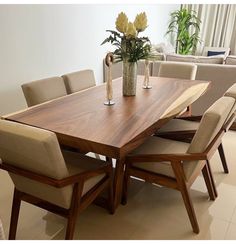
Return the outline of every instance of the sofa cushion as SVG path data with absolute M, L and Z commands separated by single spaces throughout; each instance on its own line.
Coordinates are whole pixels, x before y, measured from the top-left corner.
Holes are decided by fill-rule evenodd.
M 236 65 L 236 56 L 230 55 L 226 58 L 225 64 L 230 65 Z
M 224 55 L 211 56 L 207 57 L 203 56 L 185 55 L 173 54 L 167 54 L 166 57 L 166 61 L 186 62 L 201 63 L 219 64 L 223 64 L 224 59 Z

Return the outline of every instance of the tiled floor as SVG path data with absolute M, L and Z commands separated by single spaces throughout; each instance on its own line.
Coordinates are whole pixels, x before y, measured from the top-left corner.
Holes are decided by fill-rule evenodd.
M 221 165 L 218 154 L 213 157 L 211 161 L 212 168 L 217 185 L 219 197 L 214 201 L 209 201 L 205 186 L 202 177 L 199 177 L 192 187 L 191 193 L 200 228 L 200 234 L 197 235 L 193 233 L 189 221 L 180 193 L 176 191 L 137 181 L 132 182 L 128 202 L 126 206 L 120 206 L 114 215 L 110 215 L 103 209 L 93 205 L 81 214 L 78 219 L 75 236 L 76 239 L 143 239 L 232 239 L 236 239 L 236 132 L 229 132 L 224 138 L 223 143 L 230 170 L 228 175 L 224 174 Z M 65 232 L 65 219 L 25 203 L 23 203 L 20 214 L 17 235 L 17 239 L 63 239 Z M 8 233 L 9 223 L 13 190 L 13 185 L 8 175 L 4 172 L 0 171 L 0 182 L 1 186 L 0 195 L 0 215 L 7 236 Z

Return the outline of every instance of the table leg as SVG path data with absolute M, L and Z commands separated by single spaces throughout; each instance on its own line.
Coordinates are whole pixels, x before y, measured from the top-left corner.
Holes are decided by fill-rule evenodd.
M 115 210 L 121 202 L 122 190 L 123 185 L 124 171 L 124 166 L 125 158 L 121 158 L 116 160 L 116 167 L 115 167 L 113 183 L 114 185 L 114 204 L 113 209 Z

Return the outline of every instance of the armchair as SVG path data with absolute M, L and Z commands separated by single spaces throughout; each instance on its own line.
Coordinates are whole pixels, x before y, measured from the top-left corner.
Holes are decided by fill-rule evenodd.
M 61 151 L 56 135 L 52 132 L 9 121 L 0 120 L 0 156 L 2 160 L 0 168 L 8 172 L 15 186 L 12 208 L 9 239 L 15 239 L 21 201 L 24 201 L 64 217 L 67 218 L 66 239 L 73 239 L 73 235 L 78 214 L 94 201 L 97 196 L 105 189 L 107 189 L 109 198 L 107 206 L 112 214 L 113 210 L 112 201 L 113 196 L 112 189 L 112 164 L 69 151 Z
M 217 196 L 215 185 L 209 164 L 209 160 L 221 143 L 221 139 L 224 134 L 224 122 L 229 115 L 235 103 L 235 99 L 228 97 L 222 97 L 213 104 L 205 113 L 202 118 L 201 122 L 197 131 L 194 135 L 191 143 L 189 143 L 152 136 L 147 141 L 128 156 L 126 160 L 126 164 L 125 177 L 123 191 L 123 203 L 125 204 L 127 201 L 128 183 L 131 176 L 137 177 L 149 182 L 154 183 L 180 191 L 191 223 L 192 227 L 194 233 L 199 233 L 199 227 L 191 198 L 189 192 L 190 187 L 202 171 L 208 192 L 211 200 L 214 200 Z
M 199 123 L 202 117 L 203 116 L 190 116 L 192 117 L 179 118 L 171 120 L 157 132 L 157 135 L 162 137 L 171 139 L 172 138 L 184 141 L 188 141 L 191 140 L 199 126 Z M 229 170 L 227 164 L 226 158 L 224 152 L 223 145 L 221 142 L 218 148 L 219 154 L 222 162 L 223 168 L 225 173 L 229 173 Z M 226 119 L 224 123 L 225 127 L 225 131 L 226 133 L 232 124 L 233 124 L 235 115 L 233 115 L 235 111 L 236 107 L 236 101 L 229 115 Z M 224 96 L 231 97 L 235 99 L 236 99 L 236 84 L 234 84 L 225 92 Z M 188 134 L 189 138 L 187 139 L 186 137 Z

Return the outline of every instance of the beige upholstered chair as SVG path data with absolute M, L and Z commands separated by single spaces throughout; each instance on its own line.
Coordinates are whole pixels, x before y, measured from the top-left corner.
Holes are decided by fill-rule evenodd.
M 183 119 L 175 119 L 171 120 L 164 126 L 158 130 L 158 135 L 167 138 L 175 138 L 179 137 L 181 141 L 181 135 L 184 135 L 185 138 L 188 132 L 190 136 L 195 133 L 199 126 L 199 122 L 201 118 L 201 116 L 190 116 L 192 117 L 187 117 Z M 225 173 L 229 172 L 225 155 L 222 143 L 221 143 L 218 148 L 219 153 Z M 225 93 L 224 96 L 232 97 L 232 98 L 236 99 L 236 83 L 230 87 Z M 223 123 L 226 124 L 229 122 L 231 115 L 235 112 L 236 106 L 236 101 L 235 104 L 230 114 L 226 119 L 227 120 Z
M 24 84 L 21 86 L 28 106 L 32 106 L 54 99 L 63 96 L 67 95 L 66 90 L 63 79 L 60 77 L 50 77 L 52 78 L 43 79 L 31 82 Z
M 126 160 L 126 166 L 124 186 L 123 197 L 123 203 L 126 203 L 127 197 L 127 187 L 130 176 L 134 176 L 145 180 L 154 183 L 178 190 L 181 192 L 189 217 L 194 233 L 199 233 L 199 227 L 195 213 L 189 193 L 189 189 L 197 177 L 202 171 L 211 200 L 214 200 L 217 196 L 217 194 L 208 161 L 212 156 L 215 150 L 220 143 L 221 138 L 224 134 L 224 130 L 223 126 L 226 119 L 229 115 L 235 103 L 235 99 L 228 97 L 223 97 L 218 100 L 207 110 L 203 116 L 198 129 L 190 143 L 186 143 L 178 141 L 166 139 L 154 136 L 150 137 L 147 141 L 133 152 Z
M 69 94 L 83 90 L 91 87 L 96 86 L 95 77 L 94 78 L 94 73 L 93 71 L 88 69 L 89 70 L 83 70 L 76 72 L 71 73 L 63 75 L 62 77 L 64 80 L 67 92 Z
M 160 65 L 158 76 L 161 77 L 165 77 L 182 79 L 195 80 L 197 69 L 197 65 L 196 65 L 192 63 L 188 63 L 172 62 L 162 62 Z M 188 106 L 186 111 L 185 109 L 181 114 L 184 115 L 191 115 L 191 106 Z
M 112 211 L 112 185 L 111 180 L 112 168 L 111 164 L 106 162 L 68 151 L 61 152 L 56 135 L 51 132 L 17 123 L 0 120 L 0 156 L 2 160 L 0 168 L 7 170 L 15 186 L 10 226 L 9 239 L 15 239 L 17 224 L 21 201 L 25 201 L 32 204 L 62 216 L 68 219 L 66 233 L 66 239 L 72 239 L 74 231 L 76 219 L 79 212 L 86 208 L 98 195 L 102 191 L 107 187 L 109 194 L 109 203 L 111 213 Z

